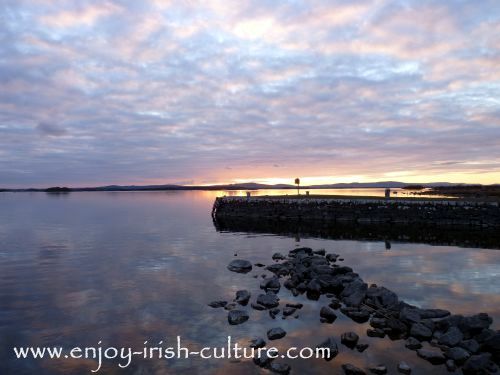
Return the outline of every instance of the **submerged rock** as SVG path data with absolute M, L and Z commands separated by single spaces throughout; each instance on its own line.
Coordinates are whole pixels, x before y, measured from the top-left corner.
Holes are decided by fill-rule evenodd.
M 231 261 L 227 267 L 230 271 L 240 273 L 247 273 L 251 271 L 252 269 L 252 265 L 249 261 L 245 260 L 237 259 L 232 261 Z
M 460 365 L 464 363 L 470 356 L 470 353 L 468 352 L 464 349 L 460 347 L 456 347 L 448 349 L 445 353 L 444 353 L 447 358 L 451 359 L 455 362 Z

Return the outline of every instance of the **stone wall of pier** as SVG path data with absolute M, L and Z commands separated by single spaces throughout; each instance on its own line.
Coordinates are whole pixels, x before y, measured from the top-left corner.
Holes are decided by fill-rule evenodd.
M 238 197 L 222 197 L 216 199 L 213 209 L 213 216 L 223 218 L 240 218 L 288 220 L 288 219 L 313 221 L 373 223 L 385 223 L 404 224 L 419 223 L 441 225 L 459 225 L 489 227 L 500 227 L 500 208 L 498 202 L 474 202 L 458 200 L 420 200 L 398 199 L 331 198 L 325 199 L 306 198 Z

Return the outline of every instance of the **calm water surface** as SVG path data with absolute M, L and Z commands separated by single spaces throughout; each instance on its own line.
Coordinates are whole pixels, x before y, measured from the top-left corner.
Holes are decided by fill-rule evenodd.
M 395 243 L 387 251 L 383 242 L 340 241 L 237 233 L 217 232 L 209 215 L 214 197 L 228 192 L 94 192 L 57 195 L 41 193 L 0 193 L 0 374 L 87 374 L 98 366 L 92 360 L 14 360 L 12 346 L 96 346 L 99 340 L 106 346 L 141 348 L 144 341 L 174 344 L 177 334 L 194 350 L 207 346 L 224 346 L 228 334 L 243 345 L 254 336 L 264 336 L 269 328 L 280 326 L 288 332 L 286 338 L 272 342 L 279 348 L 315 346 L 329 335 L 338 336 L 348 330 L 356 331 L 371 346 L 363 355 L 339 345 L 341 352 L 331 363 L 319 359 L 289 360 L 293 373 L 341 374 L 340 364 L 350 362 L 363 367 L 385 362 L 393 374 L 398 360 L 403 359 L 414 367 L 414 374 L 445 373 L 445 368 L 429 365 L 404 347 L 404 342 L 365 337 L 367 325 L 357 325 L 341 315 L 332 325 L 319 323 L 319 307 L 327 300 L 309 301 L 302 296 L 295 299 L 285 288 L 280 291 L 282 301 L 299 301 L 305 304 L 298 319 L 272 320 L 266 313 L 248 309 L 251 320 L 239 326 L 228 326 L 226 310 L 208 308 L 207 302 L 219 299 L 232 300 L 237 290 L 247 288 L 256 296 L 259 292 L 259 281 L 251 276 L 264 273 L 259 269 L 245 275 L 229 272 L 225 266 L 236 257 L 269 264 L 271 256 L 276 251 L 286 252 L 298 245 L 340 253 L 366 282 L 383 285 L 397 292 L 402 300 L 424 307 L 446 308 L 455 313 L 468 314 L 484 311 L 495 317 L 494 328 L 500 328 L 500 251 L 496 250 Z M 251 374 L 266 373 L 250 361 L 210 360 L 136 360 L 125 370 L 118 369 L 117 363 L 107 363 L 101 372 L 107 374 Z

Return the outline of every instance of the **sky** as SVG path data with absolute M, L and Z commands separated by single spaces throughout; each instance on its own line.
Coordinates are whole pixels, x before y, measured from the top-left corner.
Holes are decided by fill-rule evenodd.
M 113 184 L 205 184 L 249 181 L 291 183 L 299 176 L 304 184 L 367 181 L 500 183 L 500 3 L 496 0 L 445 0 L 253 1 L 67 0 L 1 0 L 0 5 L 0 187 L 89 186 Z

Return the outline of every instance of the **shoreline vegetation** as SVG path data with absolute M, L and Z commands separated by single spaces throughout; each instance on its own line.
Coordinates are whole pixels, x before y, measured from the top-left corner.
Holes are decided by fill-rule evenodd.
M 359 189 L 376 188 L 403 189 L 406 196 L 391 197 L 391 199 L 414 199 L 421 195 L 435 195 L 440 197 L 457 198 L 476 200 L 500 200 L 500 184 L 486 185 L 475 185 L 442 183 L 444 182 L 421 184 L 407 184 L 402 182 L 386 181 L 387 182 L 364 183 L 349 183 L 301 186 L 300 189 L 303 191 L 323 189 Z M 94 187 L 74 187 L 74 188 L 57 186 L 46 188 L 28 188 L 24 189 L 0 188 L 0 192 L 36 192 L 59 193 L 103 191 L 190 191 L 194 190 L 203 191 L 214 191 L 221 190 L 236 191 L 240 190 L 247 191 L 270 190 L 288 190 L 292 191 L 298 188 L 293 185 L 281 184 L 271 185 L 252 183 L 243 183 L 239 184 L 205 185 L 146 185 L 142 186 L 136 185 L 114 185 Z M 316 195 L 296 194 L 292 193 L 286 196 L 296 195 L 302 198 L 310 198 L 337 197 L 333 195 Z M 351 197 L 362 199 L 368 198 L 368 196 L 361 197 Z

